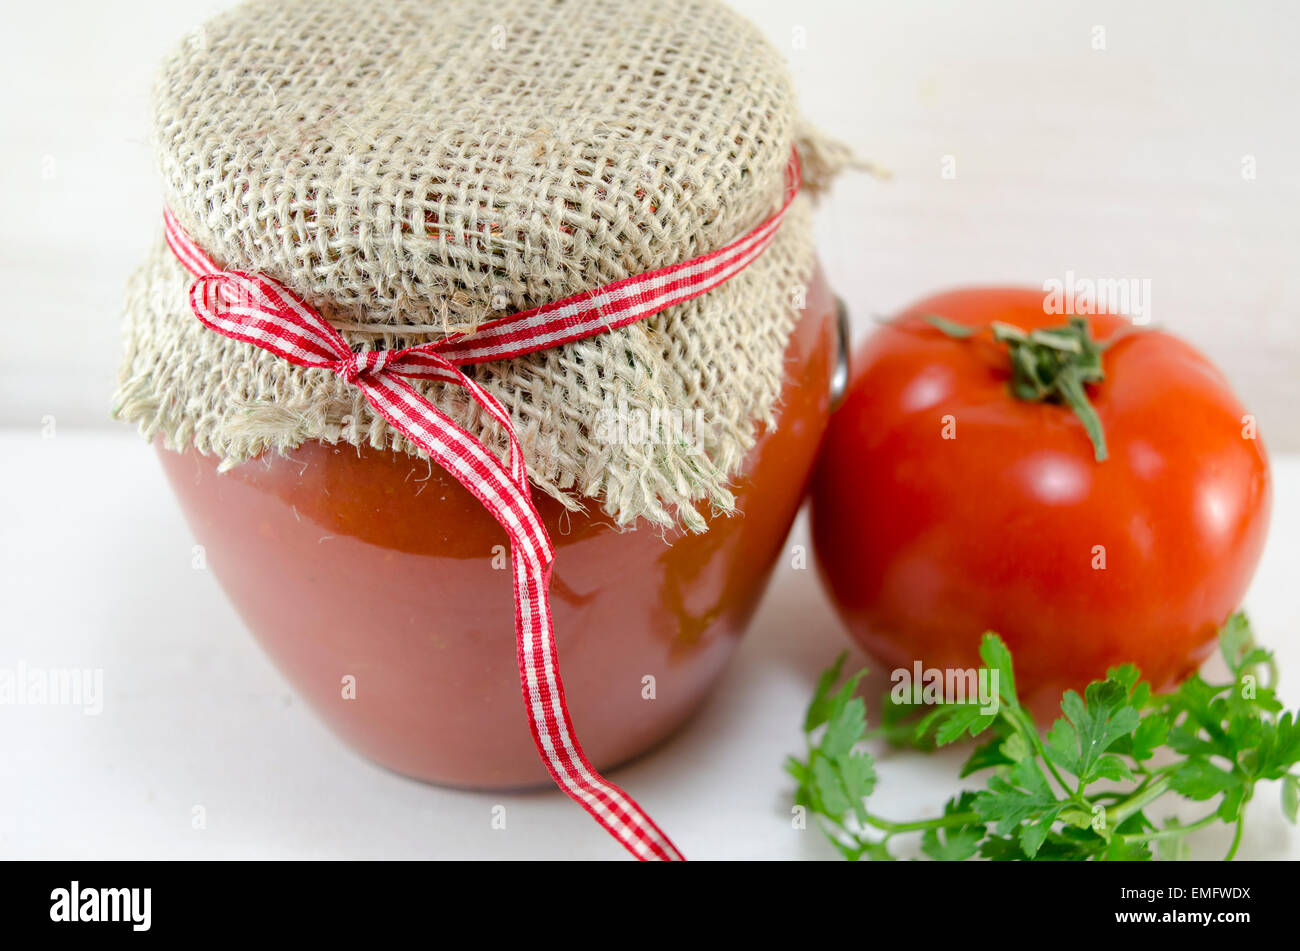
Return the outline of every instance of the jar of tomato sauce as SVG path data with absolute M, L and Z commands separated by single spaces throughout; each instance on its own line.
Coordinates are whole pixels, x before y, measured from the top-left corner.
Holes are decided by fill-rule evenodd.
M 669 737 L 706 699 L 758 605 L 799 505 L 828 416 L 843 329 L 811 246 L 805 183 L 818 188 L 836 171 L 836 152 L 798 123 L 785 66 L 753 28 L 713 0 L 555 4 L 524 0 L 472 6 L 444 0 L 399 0 L 377 9 L 361 0 L 248 3 L 210 24 L 167 62 L 155 100 L 155 135 L 168 209 L 163 238 L 133 281 L 127 304 L 127 352 L 115 412 L 152 438 L 170 483 L 219 582 L 276 665 L 326 722 L 360 753 L 393 770 L 434 783 L 477 788 L 527 787 L 547 780 L 521 701 L 510 537 L 473 483 L 437 462 L 391 402 L 411 398 L 429 431 L 456 444 L 437 417 L 510 468 L 510 433 L 554 552 L 549 604 L 571 723 L 595 769 L 613 768 Z M 549 306 L 588 314 L 581 333 L 528 329 L 539 349 L 411 366 L 406 348 L 436 347 L 511 315 L 546 314 Z M 621 318 L 623 306 L 647 310 L 634 324 Z
M 212 456 L 158 448 L 163 467 L 211 567 L 248 626 L 287 678 L 331 727 L 364 755 L 398 772 L 442 784 L 484 788 L 528 786 L 548 781 L 520 709 L 519 672 L 511 642 L 512 606 L 505 533 L 472 495 L 445 472 L 405 453 L 308 442 L 288 452 L 251 461 L 220 474 Z M 569 708 L 588 756 L 598 769 L 610 768 L 648 750 L 684 723 L 709 694 L 757 607 L 800 503 L 829 413 L 830 382 L 837 355 L 835 309 L 823 277 L 817 275 L 786 352 L 787 373 L 777 425 L 761 433 L 736 477 L 737 516 L 710 517 L 705 533 L 665 532 L 648 523 L 622 530 L 601 513 L 572 514 L 548 496 L 536 501 L 557 549 L 551 601 Z M 344 593 L 359 586 L 379 596 L 356 599 Z

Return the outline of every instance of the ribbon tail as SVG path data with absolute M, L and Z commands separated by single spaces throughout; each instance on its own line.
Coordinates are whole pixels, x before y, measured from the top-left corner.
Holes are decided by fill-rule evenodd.
M 564 697 L 550 611 L 549 594 L 553 548 L 531 499 L 531 491 L 518 442 L 505 411 L 492 397 L 446 362 L 444 380 L 460 382 L 511 436 L 511 464 L 509 470 L 477 439 L 424 399 L 407 383 L 384 372 L 356 380 L 374 410 L 428 453 L 432 459 L 479 499 L 509 536 L 512 557 L 517 652 L 524 703 L 537 751 L 557 785 L 637 858 L 645 860 L 679 860 L 684 857 L 635 801 L 618 787 L 604 779 L 589 762 L 576 737 Z
M 564 694 L 550 613 L 549 596 L 550 568 L 540 569 L 530 562 L 512 541 L 518 653 L 523 698 L 534 741 L 555 783 L 639 860 L 684 860 L 680 851 L 628 794 L 602 777 L 590 763 L 576 738 Z

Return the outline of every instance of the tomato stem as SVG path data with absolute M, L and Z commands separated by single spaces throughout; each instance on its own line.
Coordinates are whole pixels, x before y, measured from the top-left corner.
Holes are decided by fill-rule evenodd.
M 1099 417 L 1087 396 L 1086 384 L 1100 382 L 1105 378 L 1101 358 L 1106 345 L 1093 339 L 1087 321 L 1076 315 L 1065 326 L 1039 329 L 1027 332 L 1009 324 L 994 322 L 989 328 L 995 341 L 1007 345 L 1012 369 L 1011 392 L 1017 399 L 1064 404 L 1079 418 L 1093 446 L 1096 462 L 1104 461 L 1108 454 L 1104 431 Z M 967 339 L 985 328 L 962 325 L 935 315 L 925 315 L 924 320 L 953 339 Z

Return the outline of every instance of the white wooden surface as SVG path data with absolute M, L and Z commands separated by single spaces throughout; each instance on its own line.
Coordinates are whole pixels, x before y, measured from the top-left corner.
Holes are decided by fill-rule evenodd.
M 0 535 L 0 668 L 97 668 L 103 670 L 103 713 L 88 716 L 73 706 L 0 706 L 0 855 L 12 858 L 479 858 L 617 859 L 622 849 L 556 790 L 512 795 L 445 790 L 408 780 L 368 763 L 342 745 L 300 701 L 256 645 L 209 572 L 192 567 L 191 536 L 152 456 L 130 433 L 0 433 Z M 786 558 L 716 694 L 696 719 L 660 749 L 614 774 L 693 859 L 833 859 L 835 854 L 814 829 L 798 830 L 791 823 L 791 783 L 780 769 L 785 755 L 800 751 L 802 713 L 819 672 L 847 644 L 811 567 L 799 570 Z M 1260 639 L 1278 653 L 1283 699 L 1291 710 L 1300 704 L 1300 612 L 1294 585 L 1300 566 L 1300 455 L 1278 459 L 1274 519 L 1263 561 L 1246 602 Z M 878 749 L 880 782 L 871 802 L 879 814 L 896 819 L 939 816 L 965 753 L 915 754 Z M 1258 859 L 1300 859 L 1300 831 L 1285 823 L 1275 782 L 1260 787 L 1250 810 L 1240 855 Z M 1192 856 L 1220 859 L 1229 846 L 1231 830 L 1215 828 L 1196 835 Z M 1180 812 L 1185 821 L 1205 814 L 1204 804 L 1190 804 Z M 505 806 L 506 828 L 492 828 L 495 806 Z M 789 544 L 808 544 L 802 523 Z M 201 807 L 204 828 L 194 828 L 195 807 Z
M 1015 281 L 1035 286 L 1065 275 L 1150 280 L 1153 319 L 1205 346 L 1228 371 L 1274 449 L 1300 449 L 1300 423 L 1289 409 L 1300 402 L 1300 221 L 1300 128 L 1293 103 L 1300 86 L 1300 15 L 1292 4 L 1005 0 L 990 3 L 734 0 L 788 55 L 808 116 L 893 173 L 887 185 L 862 177 L 845 179 L 819 216 L 819 245 L 831 276 L 864 330 L 871 314 L 892 311 L 918 295 L 955 284 Z M 148 146 L 148 91 L 158 58 L 229 0 L 55 0 L 6 9 L 0 160 L 0 271 L 5 307 L 0 320 L 0 424 L 34 428 L 49 414 L 63 425 L 105 426 L 118 353 L 117 332 L 123 282 L 158 229 L 159 196 Z M 1256 178 L 1241 174 L 1246 156 L 1254 157 Z M 947 155 L 955 165 L 955 179 L 940 176 Z

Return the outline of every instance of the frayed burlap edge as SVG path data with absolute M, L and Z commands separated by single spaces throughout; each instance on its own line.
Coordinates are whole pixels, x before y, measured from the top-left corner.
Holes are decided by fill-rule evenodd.
M 735 506 L 730 487 L 762 427 L 776 424 L 786 345 L 799 313 L 796 303 L 814 268 L 809 199 L 854 159 L 847 150 L 804 126 L 798 142 L 807 194 L 797 199 L 772 246 L 746 270 L 710 293 L 630 327 L 516 360 L 470 368 L 471 376 L 510 407 L 534 485 L 573 511 L 593 499 L 618 526 L 630 526 L 642 519 L 662 527 L 704 531 L 706 512 L 731 514 Z M 223 470 L 268 453 L 286 453 L 308 440 L 392 449 L 423 457 L 424 453 L 372 412 L 358 391 L 326 371 L 296 368 L 257 348 L 223 338 L 200 325 L 187 307 L 189 276 L 160 239 L 128 285 L 125 320 L 126 351 L 112 414 L 173 451 L 191 448 L 220 457 Z M 687 438 L 609 441 L 597 434 L 600 413 L 625 416 L 638 412 L 682 420 L 703 419 Z M 456 386 L 420 381 L 422 393 L 503 458 L 508 446 L 499 429 Z M 708 348 L 708 366 L 693 357 L 700 335 L 726 340 L 729 333 L 746 346 Z M 366 345 L 392 348 L 422 341 L 367 335 Z

